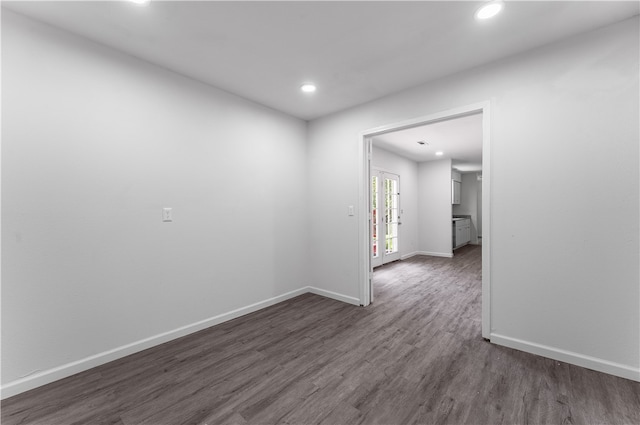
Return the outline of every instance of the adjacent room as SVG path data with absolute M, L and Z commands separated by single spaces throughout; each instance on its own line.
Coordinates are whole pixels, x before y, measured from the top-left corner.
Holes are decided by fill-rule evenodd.
M 483 113 L 473 113 L 459 117 L 452 117 L 399 130 L 389 131 L 371 138 L 372 148 L 370 167 L 372 207 L 372 220 L 375 232 L 372 249 L 374 267 L 416 255 L 452 257 L 456 249 L 468 244 L 481 245 L 481 194 L 483 162 Z M 470 229 L 468 237 L 463 238 L 455 233 L 456 224 L 464 224 Z M 385 246 L 378 250 L 378 230 L 380 230 L 380 245 L 385 239 Z
M 357 1 L 120 1 L 1 1 L 1 405 L 3 424 L 368 423 L 640 423 L 640 4 L 627 1 Z

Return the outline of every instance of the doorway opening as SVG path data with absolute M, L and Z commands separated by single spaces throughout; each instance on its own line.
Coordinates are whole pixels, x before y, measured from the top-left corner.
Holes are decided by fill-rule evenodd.
M 397 229 L 400 219 L 388 226 L 386 222 L 381 226 L 380 219 L 383 215 L 378 213 L 382 207 L 380 191 L 381 181 L 378 172 L 372 165 L 373 141 L 383 135 L 466 117 L 473 115 L 480 116 L 482 123 L 482 167 L 481 192 L 484 199 L 479 206 L 483 209 L 477 213 L 478 227 L 482 229 L 482 336 L 489 340 L 490 330 L 490 298 L 491 282 L 490 275 L 491 231 L 490 208 L 491 204 L 490 189 L 491 174 L 490 161 L 490 101 L 465 106 L 422 117 L 416 118 L 371 129 L 360 133 L 360 143 L 361 153 L 359 197 L 361 215 L 359 215 L 360 303 L 365 307 L 373 301 L 372 275 L 374 266 L 378 265 L 380 255 L 383 247 L 387 251 L 387 229 Z M 448 229 L 443 230 L 449 237 L 449 255 L 445 255 L 446 247 L 439 252 L 415 252 L 419 254 L 451 256 L 453 249 L 451 242 L 452 228 L 450 222 Z M 450 201 L 448 212 L 451 217 L 453 209 Z M 377 196 L 371 188 L 376 181 Z M 447 190 L 450 198 L 451 184 Z M 395 240 L 397 245 L 399 238 Z M 394 241 L 392 235 L 390 240 Z

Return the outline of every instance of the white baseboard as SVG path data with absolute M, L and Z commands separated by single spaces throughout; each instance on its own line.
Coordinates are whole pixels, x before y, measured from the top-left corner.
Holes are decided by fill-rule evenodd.
M 307 291 L 311 293 L 333 299 L 340 301 L 358 306 L 362 304 L 359 299 L 354 297 L 348 296 L 318 288 L 312 287 L 306 287 Z
M 414 254 L 417 255 L 424 255 L 429 256 L 442 257 L 451 258 L 453 257 L 453 253 L 448 253 L 432 252 L 422 251 L 418 251 Z
M 415 252 L 415 251 L 410 253 L 402 255 L 401 255 L 400 259 L 403 260 L 405 260 L 411 258 L 415 256 L 420 255 L 419 252 Z
M 354 305 L 360 305 L 360 300 L 353 297 L 318 288 L 308 286 L 287 293 L 191 324 L 98 354 L 26 377 L 9 383 L 1 387 L 1 400 L 87 370 L 158 345 L 253 312 L 306 293 L 311 293 Z M 492 343 L 542 356 L 636 381 L 640 381 L 640 369 L 568 351 L 529 342 L 493 333 L 489 336 Z M 418 252 L 414 255 L 431 255 L 448 257 L 448 254 L 443 254 Z
M 8 383 L 0 388 L 0 399 L 4 399 L 84 371 L 161 344 L 262 309 L 297 296 L 310 292 L 330 298 L 354 304 L 353 298 L 311 287 L 305 287 L 256 303 L 191 324 L 94 355 L 19 379 Z
M 640 368 L 630 366 L 612 362 L 598 358 L 530 342 L 497 334 L 491 332 L 490 339 L 492 343 L 545 357 L 579 366 L 601 372 L 617 376 L 635 381 L 640 381 Z

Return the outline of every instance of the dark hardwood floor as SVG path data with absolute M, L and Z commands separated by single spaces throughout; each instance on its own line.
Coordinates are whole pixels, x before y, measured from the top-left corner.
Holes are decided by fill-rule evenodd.
M 454 258 L 415 257 L 375 269 L 376 304 L 363 308 L 308 294 L 2 401 L 2 424 L 276 424 L 640 424 L 640 383 L 634 382 L 490 344 L 481 338 L 480 307 L 480 248 L 470 246 L 457 250 Z

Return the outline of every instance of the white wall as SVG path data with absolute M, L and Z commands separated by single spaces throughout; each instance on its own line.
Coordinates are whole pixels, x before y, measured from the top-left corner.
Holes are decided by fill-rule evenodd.
M 307 282 L 306 123 L 74 36 L 2 10 L 2 387 L 66 367 L 73 371 L 79 361 L 91 366 L 91 360 L 125 347 L 120 353 L 160 341 L 174 330 L 306 287 Z M 161 223 L 161 208 L 173 207 L 174 223 Z
M 313 285 L 352 296 L 359 296 L 358 222 L 343 215 L 345 205 L 358 204 L 359 135 L 364 131 L 487 100 L 491 100 L 491 199 L 482 200 L 491 204 L 491 235 L 483 234 L 483 239 L 491 238 L 491 337 L 493 341 L 640 380 L 639 205 L 639 180 L 638 17 L 385 98 L 309 123 L 309 164 L 311 254 Z M 331 225 L 337 238 L 325 240 L 320 222 Z M 331 176 L 326 178 L 326 169 L 331 163 Z
M 478 212 L 481 205 L 478 200 L 480 187 L 477 178 L 477 173 L 465 173 L 467 174 L 462 174 L 460 204 L 453 205 L 453 215 L 469 215 L 471 218 L 471 244 L 478 244 L 479 215 Z
M 419 246 L 422 254 L 440 256 L 452 256 L 452 239 L 451 168 L 452 162 L 450 158 L 442 160 L 419 163 L 418 169 L 419 191 L 418 207 L 419 221 Z
M 399 249 L 401 258 L 404 259 L 416 254 L 418 250 L 418 163 L 383 149 L 373 146 L 371 166 L 389 172 L 400 175 L 400 194 L 401 221 L 402 225 L 399 228 Z
M 401 207 L 403 211 L 400 229 L 400 255 L 404 259 L 417 254 L 424 255 L 451 256 L 452 250 L 451 218 L 452 214 L 451 197 L 451 159 L 418 163 L 378 147 L 374 146 L 372 156 L 371 167 L 380 169 L 400 175 Z

